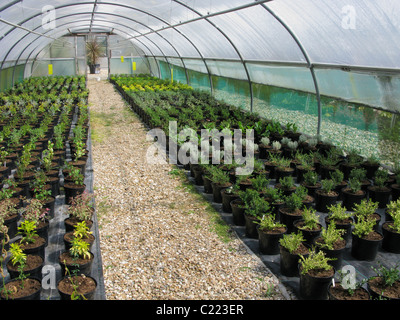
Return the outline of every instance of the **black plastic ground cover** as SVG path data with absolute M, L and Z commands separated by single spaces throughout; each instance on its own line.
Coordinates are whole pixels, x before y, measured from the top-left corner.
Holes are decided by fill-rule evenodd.
M 299 288 L 299 277 L 288 277 L 281 274 L 280 269 L 280 254 L 274 255 L 267 255 L 260 253 L 258 239 L 253 239 L 246 236 L 245 230 L 245 226 L 238 226 L 233 223 L 233 217 L 231 213 L 224 212 L 222 208 L 222 204 L 213 202 L 213 194 L 205 194 L 203 186 L 196 185 L 194 179 L 190 174 L 190 171 L 186 171 L 187 175 L 189 179 L 203 197 L 207 199 L 220 214 L 224 221 L 229 225 L 248 248 L 257 256 L 258 256 L 268 269 L 280 280 L 282 284 L 291 289 L 298 299 L 301 299 Z M 355 259 L 351 254 L 351 236 L 344 253 L 342 267 L 346 265 L 350 265 L 354 267 L 356 271 L 356 277 L 357 281 L 360 281 L 376 275 L 375 271 L 370 267 L 377 267 L 381 264 L 387 268 L 391 268 L 400 265 L 400 254 L 396 254 L 385 251 L 380 247 L 377 255 L 374 261 L 364 261 Z M 378 209 L 377 211 L 381 216 L 378 231 L 382 232 L 382 224 L 386 222 L 385 218 L 384 209 Z M 321 224 L 326 228 L 325 221 L 326 213 L 318 212 Z M 271 178 L 272 186 L 275 180 Z M 362 287 L 366 288 L 366 284 Z M 183 166 L 177 166 L 181 168 Z
M 43 278 L 42 285 L 41 300 L 60 300 L 60 296 L 55 286 L 59 280 L 61 280 L 63 276 L 58 260 L 59 255 L 65 250 L 63 238 L 65 231 L 64 220 L 68 217 L 67 213 L 68 207 L 65 203 L 65 194 L 61 186 L 61 194 L 56 197 L 54 218 L 50 220 L 48 244 L 45 250 L 45 260 L 44 267 L 42 271 Z M 99 240 L 97 214 L 95 209 L 93 217 L 93 225 L 91 230 L 95 238 L 91 251 L 94 255 L 94 259 L 90 276 L 96 280 L 97 286 L 93 300 L 105 300 L 105 293 L 102 263 Z M 93 194 L 93 178 L 92 147 L 90 133 L 89 129 L 87 148 L 89 152 L 86 168 L 84 182 L 86 186 L 86 191 Z M 3 265 L 4 274 L 6 275 L 5 282 L 9 281 L 9 276 L 5 266 L 10 256 L 9 254 Z M 69 148 L 67 143 L 67 160 L 71 160 L 71 156 Z M 63 177 L 61 169 L 60 172 L 60 185 L 63 186 Z M 18 236 L 10 240 L 10 244 L 15 241 L 20 237 Z M 73 126 L 76 121 L 76 114 L 73 120 Z M 55 282 L 51 280 L 54 278 L 55 273 Z

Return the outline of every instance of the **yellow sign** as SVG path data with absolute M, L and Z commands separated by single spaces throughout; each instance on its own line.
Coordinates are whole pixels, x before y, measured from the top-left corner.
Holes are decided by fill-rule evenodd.
M 125 57 L 121 56 L 121 60 L 122 64 L 124 62 L 124 58 Z
M 171 69 L 171 82 L 173 82 L 173 69 Z
M 48 74 L 51 75 L 53 74 L 53 66 L 54 65 L 50 64 L 48 66 Z
M 132 62 L 132 70 L 135 71 L 136 71 L 136 62 Z

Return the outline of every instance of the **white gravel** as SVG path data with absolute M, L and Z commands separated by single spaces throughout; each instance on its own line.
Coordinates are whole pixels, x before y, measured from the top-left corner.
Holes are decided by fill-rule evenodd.
M 138 118 L 132 113 L 111 84 L 105 81 L 88 81 L 93 146 L 94 187 L 98 214 L 101 253 L 103 264 L 106 298 L 111 300 L 134 299 L 202 299 L 206 300 L 219 299 L 264 299 L 277 300 L 296 299 L 278 281 L 257 256 L 248 252 L 242 242 L 233 235 L 231 241 L 223 242 L 212 229 L 210 217 L 206 210 L 207 206 L 199 197 L 183 188 L 180 179 L 168 173 L 173 169 L 172 165 L 149 165 L 146 160 L 146 152 L 151 143 L 146 140 L 146 130 Z

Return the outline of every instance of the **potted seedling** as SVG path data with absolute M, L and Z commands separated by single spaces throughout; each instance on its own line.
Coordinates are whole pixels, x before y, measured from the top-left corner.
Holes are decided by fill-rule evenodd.
M 377 202 L 379 208 L 385 208 L 386 206 L 389 202 L 391 195 L 392 191 L 391 188 L 386 185 L 386 182 L 388 178 L 388 172 L 385 170 L 379 170 L 375 172 L 374 180 L 374 184 L 368 187 L 369 197 L 372 201 Z
M 334 191 L 338 193 L 337 201 L 343 200 L 342 199 L 342 190 L 347 186 L 347 182 L 344 180 L 344 176 L 343 172 L 338 169 L 334 170 L 336 171 L 330 173 L 330 178 L 334 183 L 335 184 Z
M 7 234 L 10 239 L 14 238 L 16 236 L 17 232 L 18 221 L 19 219 L 18 207 L 15 201 L 14 202 L 12 198 L 5 198 L 2 200 L 0 200 L 0 214 L 2 218 L 2 220 L 4 224 L 7 228 Z
M 93 224 L 92 218 L 94 213 L 94 209 L 92 199 L 93 199 L 93 195 L 85 191 L 85 192 L 72 198 L 70 204 L 66 213 L 69 215 L 64 221 L 65 227 L 67 232 L 73 231 L 76 224 L 80 222 L 85 221 L 87 226 L 91 228 Z
M 387 251 L 393 253 L 400 253 L 400 208 L 396 211 L 389 211 L 389 215 L 392 217 L 391 221 L 386 221 L 382 226 L 382 231 L 384 238 L 382 242 L 382 248 Z
M 73 239 L 75 238 L 79 238 L 89 243 L 89 250 L 90 250 L 95 240 L 95 238 L 93 234 L 90 230 L 86 223 L 86 221 L 81 221 L 83 222 L 78 222 L 74 227 L 74 231 L 66 232 L 64 235 L 64 241 L 65 249 L 68 250 L 71 248 Z
M 267 200 L 272 208 L 272 212 L 274 213 L 277 220 L 280 220 L 280 216 L 279 209 L 283 204 L 284 206 L 284 196 L 281 190 L 271 186 L 267 187 L 263 193 L 262 193 L 264 198 Z
M 325 156 L 326 155 L 316 154 L 319 155 L 318 159 L 320 163 L 320 171 L 321 179 L 329 179 L 330 173 L 335 171 L 338 167 L 339 161 L 339 157 L 338 153 L 334 150 L 332 150 Z
M 348 152 L 348 153 L 345 160 L 340 166 L 341 171 L 344 173 L 344 179 L 348 181 L 350 173 L 353 169 L 361 168 L 361 165 L 364 159 L 360 156 L 358 151 L 354 149 L 353 149 Z
M 61 300 L 93 300 L 97 286 L 97 281 L 93 277 L 82 274 L 78 274 L 76 269 L 70 272 L 68 268 L 65 268 L 65 275 L 57 284 L 57 288 L 59 295 L 60 293 Z
M 280 189 L 285 196 L 287 196 L 295 192 L 297 187 L 296 186 L 294 180 L 295 179 L 291 176 L 287 176 L 280 178 L 278 183 L 275 184 L 275 188 Z
M 65 198 L 65 203 L 70 205 L 71 199 L 83 193 L 86 187 L 85 183 L 84 185 L 84 180 L 85 176 L 81 173 L 80 169 L 76 167 L 71 167 L 68 176 L 72 181 L 65 183 L 64 182 Z
M 327 226 L 328 225 L 332 222 L 334 222 L 336 226 L 337 229 L 342 229 L 346 231 L 342 234 L 344 241 L 349 242 L 353 221 L 353 215 L 351 212 L 347 212 L 346 208 L 342 206 L 341 202 L 336 204 L 337 205 L 332 205 L 327 209 L 329 209 L 328 214 L 325 218 L 325 222 Z
M 280 245 L 280 270 L 282 275 L 290 277 L 299 276 L 299 264 L 300 256 L 307 256 L 309 253 L 309 249 L 304 243 L 303 233 L 285 233 L 279 241 Z
M 310 300 L 328 300 L 328 287 L 334 276 L 335 270 L 329 262 L 333 259 L 328 258 L 323 251 L 319 251 L 311 250 L 309 255 L 306 257 L 300 256 L 299 270 L 300 276 L 300 294 L 303 299 Z
M 359 180 L 359 181 L 361 185 L 361 189 L 366 192 L 367 192 L 367 188 L 371 185 L 371 181 L 367 179 L 366 172 L 366 170 L 362 168 L 357 168 L 350 171 L 350 172 L 348 181 L 355 179 Z
M 277 159 L 278 160 L 276 164 L 275 171 L 275 177 L 278 182 L 281 178 L 292 176 L 293 176 L 294 172 L 294 168 L 291 167 L 291 160 L 282 157 Z
M 378 262 L 379 266 L 378 268 L 371 266 L 372 270 L 375 271 L 376 275 L 369 278 L 367 282 L 367 288 L 371 295 L 372 299 L 396 300 L 400 300 L 400 273 L 398 264 L 393 267 L 386 267 L 380 262 Z
M 222 203 L 222 201 L 221 190 L 228 187 L 232 186 L 232 184 L 230 181 L 228 172 L 223 170 L 218 167 L 216 167 L 210 172 L 211 174 L 210 178 L 213 191 L 213 198 L 214 202 L 218 203 Z
M 313 155 L 311 154 L 305 154 L 298 152 L 297 152 L 295 157 L 296 163 L 296 173 L 297 183 L 302 183 L 304 180 L 304 174 L 310 171 L 315 171 L 315 169 L 313 159 Z
M 307 188 L 308 192 L 308 194 L 314 198 L 315 200 L 316 189 L 317 191 L 320 187 L 321 189 L 321 184 L 318 180 L 318 176 L 317 172 L 313 171 L 308 171 L 302 175 L 304 179 L 302 183 L 300 184 Z
M 355 204 L 353 208 L 355 222 L 356 222 L 361 218 L 370 219 L 376 221 L 375 226 L 374 224 L 374 229 L 377 230 L 380 222 L 381 221 L 381 217 L 379 213 L 377 211 L 378 207 L 378 203 L 374 202 L 370 200 L 363 199 L 359 204 Z
M 17 243 L 13 243 L 10 245 L 11 253 L 11 261 L 10 265 L 17 266 L 17 277 L 11 268 L 10 271 L 11 271 L 10 276 L 11 280 L 6 283 L 1 290 L 1 298 L 7 300 L 40 300 L 41 287 L 42 288 L 40 279 L 30 276 L 29 278 L 26 272 L 29 267 L 27 269 L 27 263 L 28 259 L 26 254 Z M 31 264 L 31 260 L 29 257 L 29 261 Z M 43 263 L 43 259 L 39 258 L 42 259 L 41 266 Z
M 319 222 L 319 217 L 316 212 L 314 208 L 306 208 L 304 207 L 302 211 L 301 219 L 295 221 L 294 226 L 295 232 L 302 232 L 306 243 L 311 246 L 313 243 L 315 238 L 319 236 L 322 230 L 322 226 Z
M 24 219 L 30 221 L 34 221 L 36 225 L 36 232 L 38 235 L 46 240 L 46 246 L 48 242 L 49 219 L 48 217 L 50 209 L 44 207 L 42 201 L 38 199 L 32 198 L 22 210 L 22 215 Z
M 375 172 L 379 169 L 380 165 L 379 160 L 376 156 L 372 155 L 368 157 L 361 163 L 361 167 L 365 169 L 366 171 L 366 175 L 368 179 L 373 179 L 374 175 L 375 177 Z
M 238 183 L 236 183 L 226 188 L 221 190 L 222 206 L 222 210 L 227 213 L 232 213 L 232 211 L 231 202 L 239 198 L 239 194 L 240 188 Z
M 328 288 L 328 292 L 329 300 L 370 300 L 370 295 L 367 289 L 361 287 L 367 282 L 367 278 L 360 281 L 349 279 L 349 270 L 345 269 L 345 271 L 341 270 L 337 270 L 337 274 L 339 275 L 339 282 L 332 282 Z
M 244 212 L 245 222 L 245 227 L 246 235 L 250 238 L 258 238 L 257 223 L 262 219 L 263 215 L 271 213 L 271 208 L 269 204 L 265 199 L 260 196 L 258 192 L 254 190 L 249 189 L 245 191 L 251 190 L 255 192 L 248 193 L 251 197 L 250 201 L 245 200 L 245 208 Z
M 75 236 L 71 240 L 71 244 L 68 250 L 63 252 L 59 256 L 59 263 L 64 274 L 67 267 L 70 270 L 78 270 L 78 272 L 87 276 L 90 275 L 91 270 L 94 259 L 94 255 L 89 249 L 90 243 L 82 238 L 82 234 L 75 233 Z
M 324 251 L 319 251 L 311 250 L 309 255 L 306 257 L 300 256 L 299 270 L 300 274 L 300 285 L 299 283 L 301 297 L 306 300 L 328 300 L 328 287 L 332 280 L 335 274 L 335 270 L 330 263 L 331 259 L 325 256 Z
M 259 148 L 259 159 L 267 159 L 268 155 L 268 151 L 272 148 L 269 137 L 262 137 L 260 141 Z
M 284 202 L 285 200 L 284 205 L 279 208 L 280 218 L 280 222 L 286 225 L 288 229 L 288 233 L 290 233 L 294 230 L 294 226 L 293 225 L 295 221 L 301 219 L 303 211 L 302 208 L 303 208 L 303 204 L 302 200 L 299 195 L 295 194 L 297 193 L 293 193 L 290 195 L 285 197 Z
M 316 237 L 315 240 L 316 249 L 324 252 L 327 257 L 334 259 L 330 263 L 337 271 L 341 267 L 343 258 L 343 253 L 346 247 L 346 242 L 343 238 L 343 234 L 345 233 L 345 229 L 338 229 L 336 225 L 335 221 L 331 220 L 330 224 L 327 227 L 322 229 L 320 236 Z
M 287 231 L 286 225 L 280 223 L 276 221 L 275 215 L 271 213 L 265 213 L 262 217 L 258 224 L 257 231 L 258 229 L 259 249 L 262 254 L 274 255 L 279 253 L 279 241 L 282 237 Z
M 303 206 L 309 208 L 310 208 L 314 202 L 314 198 L 308 194 L 308 192 L 307 188 L 302 185 L 299 185 L 296 189 L 295 193 L 302 199 Z
M 334 190 L 335 186 L 335 182 L 333 180 L 329 179 L 325 179 L 321 181 L 321 189 L 316 190 L 316 210 L 325 213 L 329 212 L 328 211 L 328 207 L 337 203 L 338 193 Z
M 52 189 L 51 185 L 47 184 L 49 177 L 47 177 L 43 171 L 40 170 L 35 173 L 35 179 L 31 182 L 32 192 L 32 197 L 42 202 L 44 207 L 45 208 L 49 209 L 48 216 L 50 220 L 54 217 L 55 209 L 55 195 L 52 194 Z
M 31 277 L 36 278 L 40 280 L 42 279 L 42 275 L 41 271 L 44 263 L 44 259 L 37 255 L 25 254 L 18 243 L 11 243 L 9 251 L 11 255 L 11 259 L 8 262 L 6 266 L 9 273 L 11 279 L 17 278 L 21 273 Z
M 353 222 L 354 228 L 352 234 L 352 240 L 351 255 L 358 260 L 362 260 L 373 261 L 376 256 L 383 239 L 383 235 L 373 229 L 376 223 L 375 219 L 367 219 L 363 217 L 360 217 L 357 222 Z
M 38 255 L 44 259 L 45 257 L 45 252 L 46 240 L 38 235 L 36 229 L 37 229 L 36 222 L 32 220 L 24 220 L 18 227 L 18 233 L 22 236 L 17 242 L 21 247 L 24 253 L 27 254 Z
M 342 203 L 344 207 L 348 210 L 352 210 L 353 209 L 355 204 L 359 204 L 365 197 L 366 199 L 366 193 L 365 191 L 361 189 L 361 183 L 359 179 L 355 178 L 351 178 L 348 182 L 348 186 L 343 189 L 342 192 L 343 199 Z

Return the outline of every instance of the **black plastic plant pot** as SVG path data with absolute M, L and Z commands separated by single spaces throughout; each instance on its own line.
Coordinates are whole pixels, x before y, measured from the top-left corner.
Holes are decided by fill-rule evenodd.
M 389 252 L 398 254 L 399 252 L 400 254 L 400 233 L 397 232 L 389 227 L 391 223 L 392 222 L 385 222 L 382 226 L 383 239 L 382 244 L 382 249 Z
M 97 282 L 94 278 L 90 276 L 86 276 L 87 279 L 89 279 L 94 282 L 95 288 L 92 290 L 88 292 L 85 292 L 76 296 L 76 298 L 81 299 L 90 300 L 94 300 L 95 293 L 97 286 Z M 72 300 L 72 293 L 67 292 L 63 292 L 60 288 L 60 286 L 61 282 L 66 280 L 69 277 L 64 277 L 58 281 L 57 284 L 57 289 L 60 296 L 61 300 Z
M 257 226 L 259 243 L 259 248 L 261 253 L 267 255 L 274 255 L 279 254 L 280 250 L 280 245 L 279 241 L 287 231 L 287 227 L 283 232 L 269 232 L 263 231 L 258 227 Z
M 39 237 L 36 241 L 41 242 L 43 243 L 34 247 L 24 248 L 22 249 L 24 253 L 28 255 L 28 254 L 33 255 L 38 255 L 44 259 L 45 259 L 45 255 L 46 241 L 45 239 Z M 39 240 L 40 239 L 42 240 Z
M 241 200 L 240 199 L 236 199 L 231 202 L 232 214 L 233 219 L 233 223 L 237 226 L 244 226 L 245 224 L 244 212 L 244 208 L 242 206 L 243 204 Z
M 324 194 L 322 190 L 316 190 L 315 195 L 316 210 L 320 212 L 325 213 L 329 212 L 329 209 L 328 209 L 331 205 L 335 205 L 337 201 L 339 195 L 337 193 L 335 194 L 330 195 L 328 194 Z
M 42 270 L 44 263 L 44 261 L 42 257 L 37 258 L 36 256 L 36 260 L 40 258 L 41 262 L 41 264 L 34 268 L 29 270 L 24 270 L 25 275 L 26 274 L 29 274 L 29 277 L 31 277 L 35 278 L 39 280 L 42 280 Z M 20 272 L 16 267 L 18 266 L 12 267 L 11 260 L 7 263 L 7 270 L 9 274 L 11 279 L 14 279 L 19 277 L 20 276 Z
M 66 204 L 70 204 L 71 199 L 81 194 L 85 191 L 86 187 L 86 185 L 85 184 L 81 185 L 77 185 L 73 183 L 66 183 L 68 184 L 64 184 L 65 196 L 65 202 Z
M 12 217 L 4 220 L 4 225 L 7 226 L 8 230 L 7 233 L 10 239 L 14 238 L 17 234 L 18 230 L 18 225 L 19 215 L 17 214 Z
M 213 197 L 213 201 L 217 203 L 222 203 L 222 200 L 221 191 L 226 188 L 230 186 L 228 185 L 223 185 L 216 183 L 212 183 Z
M 212 194 L 213 192 L 212 183 L 210 179 L 203 175 L 203 179 L 204 191 L 206 194 Z
M 312 276 L 309 273 L 303 274 L 300 271 L 302 266 L 299 266 L 300 282 L 299 286 L 300 288 L 300 294 L 303 299 L 308 300 L 328 300 L 328 288 L 331 283 L 333 277 L 335 273 L 335 269 L 334 268 L 331 276 L 320 277 Z
M 89 251 L 91 258 L 92 259 L 86 259 L 85 262 L 79 263 L 75 262 L 71 265 L 69 264 L 65 264 L 62 260 L 62 256 L 67 253 L 67 251 L 62 253 L 61 253 L 59 257 L 59 263 L 61 267 L 62 274 L 65 275 L 66 273 L 66 267 L 72 275 L 73 273 L 77 272 L 79 274 L 83 274 L 87 276 L 91 275 L 91 271 L 94 259 L 94 255 L 93 253 Z
M 225 193 L 226 189 L 222 189 L 224 190 L 221 190 L 222 206 L 223 211 L 227 213 L 232 213 L 232 208 L 230 204 L 232 201 L 238 198 L 238 195 L 234 193 Z
M 378 204 L 378 208 L 386 208 L 386 207 L 389 202 L 392 193 L 392 189 L 388 188 L 381 190 L 374 188 L 374 186 L 370 186 L 369 188 L 368 186 L 369 197 L 373 202 L 377 202 Z
M 285 211 L 285 207 L 281 207 L 279 210 L 280 220 L 281 223 L 287 226 L 287 233 L 291 233 L 294 231 L 295 231 L 294 223 L 298 220 L 302 219 L 301 213 L 300 215 L 298 215 L 290 214 Z
M 360 238 L 352 233 L 352 240 L 351 255 L 358 260 L 373 261 L 374 261 L 377 255 L 378 251 L 379 248 L 382 242 L 383 236 L 382 234 L 377 232 L 377 233 L 381 235 L 381 239 L 379 240 L 370 240 L 362 238 Z
M 299 266 L 300 255 L 298 254 L 293 254 L 291 253 L 285 248 L 280 245 L 280 271 L 282 275 L 289 277 L 298 277 L 299 275 L 299 270 L 298 266 Z M 303 255 L 305 258 L 309 255 L 308 253 Z
M 245 233 L 247 237 L 254 239 L 258 239 L 257 224 L 258 219 L 254 217 L 244 214 L 245 220 Z
M 336 249 L 330 249 L 324 248 L 318 245 L 318 241 L 319 237 L 317 237 L 314 242 L 315 242 L 317 250 L 317 252 L 320 251 L 324 252 L 326 257 L 333 259 L 334 260 L 329 261 L 328 263 L 337 270 L 340 270 L 343 262 L 343 255 L 346 248 L 345 244 L 342 248 Z
M 314 244 L 314 239 L 315 239 L 320 236 L 322 229 L 322 225 L 320 224 L 318 224 L 318 229 L 316 230 L 310 230 L 302 228 L 301 226 L 303 222 L 303 219 L 300 219 L 293 222 L 294 232 L 299 233 L 297 232 L 301 232 L 305 241 L 306 244 L 312 246 L 310 245 Z
M 354 194 L 345 189 L 342 189 L 342 197 L 343 201 L 342 204 L 348 211 L 352 211 L 354 207 L 355 204 L 360 204 L 365 197 L 366 199 L 366 193 L 364 190 L 361 195 L 361 191 L 360 194 Z
M 4 292 L 1 293 L 1 299 L 4 300 L 14 300 L 18 301 L 27 300 L 40 300 L 41 290 L 42 290 L 41 281 L 38 279 L 33 277 L 29 277 L 23 281 L 25 280 L 24 286 L 28 286 L 30 283 L 34 284 L 37 289 L 32 293 L 28 295 L 14 298 L 11 296 L 5 296 Z M 15 285 L 20 286 L 20 280 L 18 279 L 13 279 L 6 283 L 5 288 L 6 290 L 8 286 L 12 287 L 15 287 Z M 27 283 L 26 281 L 30 281 Z
M 342 237 L 348 244 L 351 238 L 352 227 L 352 223 L 353 219 L 347 223 L 335 221 L 336 228 L 345 230 L 345 231 L 342 236 Z M 327 216 L 325 219 L 326 226 L 328 226 L 330 222 L 330 220 Z

